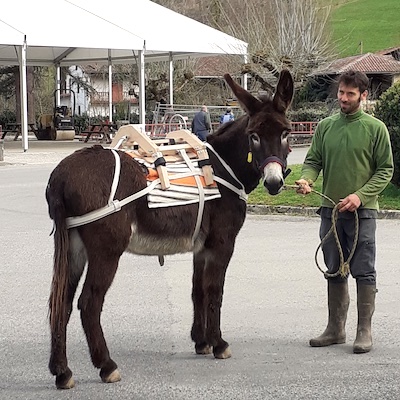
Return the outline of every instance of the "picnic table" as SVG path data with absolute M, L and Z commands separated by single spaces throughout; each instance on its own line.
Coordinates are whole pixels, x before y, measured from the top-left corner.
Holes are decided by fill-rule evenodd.
M 100 141 L 103 141 L 105 138 L 108 144 L 112 141 L 111 134 L 117 130 L 117 125 L 113 123 L 107 122 L 103 122 L 99 123 L 96 123 L 90 124 L 88 131 L 84 131 L 80 132 L 87 135 L 84 141 L 86 144 L 90 138 L 93 134 L 101 136 Z
M 2 133 L 1 139 L 4 139 L 7 133 L 13 133 L 15 134 L 14 139 L 16 141 L 21 133 L 21 123 L 7 123 Z M 28 131 L 32 132 L 36 135 L 37 130 L 36 127 L 35 123 L 28 123 Z

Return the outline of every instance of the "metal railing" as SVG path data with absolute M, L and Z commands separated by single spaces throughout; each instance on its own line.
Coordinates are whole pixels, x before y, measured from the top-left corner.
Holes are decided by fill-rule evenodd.
M 92 104 L 104 104 L 108 103 L 109 99 L 109 93 L 108 91 L 102 92 L 96 91 L 98 92 L 90 93 L 89 97 Z M 129 94 L 129 91 L 124 91 L 121 93 L 113 93 L 113 103 L 117 102 L 128 101 L 132 103 L 136 103 L 137 101 L 136 97 L 133 97 L 135 96 Z
M 161 103 L 157 103 L 153 112 L 153 124 L 163 123 L 169 120 L 172 116 L 176 115 L 180 115 L 183 119 L 187 121 L 191 121 L 196 113 L 201 109 L 202 105 L 166 104 Z M 240 107 L 236 106 L 207 106 L 208 111 L 210 115 L 211 121 L 215 123 L 219 121 L 220 115 L 224 113 L 227 107 L 231 108 L 232 112 L 236 118 L 244 113 Z
M 178 122 L 145 124 L 145 129 L 146 133 L 150 136 L 162 136 L 169 132 L 178 130 L 183 129 L 187 129 L 191 130 L 190 123 L 184 120 Z M 312 135 L 314 132 L 318 122 L 292 122 L 292 128 L 291 135 Z M 213 129 L 214 131 L 217 130 L 220 125 L 217 121 L 216 123 L 212 123 Z
M 313 134 L 318 123 L 319 122 L 292 122 L 291 125 L 292 125 L 292 129 L 291 134 Z

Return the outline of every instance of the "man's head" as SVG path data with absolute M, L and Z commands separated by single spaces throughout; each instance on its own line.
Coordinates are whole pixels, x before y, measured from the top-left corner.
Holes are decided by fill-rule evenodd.
M 337 96 L 342 112 L 347 114 L 351 114 L 357 111 L 360 107 L 361 101 L 366 99 L 368 94 L 367 90 L 369 83 L 368 77 L 364 73 L 357 71 L 347 71 L 341 75 L 338 81 L 338 91 Z
M 231 108 L 229 107 L 227 108 L 226 109 L 226 113 L 231 113 Z
M 202 111 L 207 112 L 207 106 L 206 105 L 202 105 L 201 110 Z

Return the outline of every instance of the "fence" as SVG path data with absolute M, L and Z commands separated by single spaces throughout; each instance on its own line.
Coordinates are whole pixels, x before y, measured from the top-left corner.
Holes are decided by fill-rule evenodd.
M 191 129 L 190 123 L 186 119 L 182 119 L 178 122 L 174 122 L 172 119 L 170 122 L 160 123 L 145 124 L 145 130 L 147 134 L 151 137 L 156 136 L 162 136 L 169 132 L 181 129 Z M 317 122 L 292 122 L 292 128 L 291 135 L 294 140 L 298 139 L 302 136 L 309 136 L 313 134 L 316 128 Z M 219 125 L 219 121 L 215 123 L 212 123 L 214 130 L 218 129 Z

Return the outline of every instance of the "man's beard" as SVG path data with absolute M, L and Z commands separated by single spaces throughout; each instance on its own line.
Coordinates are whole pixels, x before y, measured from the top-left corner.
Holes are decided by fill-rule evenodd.
M 341 111 L 346 114 L 352 114 L 358 110 L 360 106 L 361 102 L 361 95 L 358 100 L 354 103 L 348 104 L 350 103 L 346 103 L 345 106 L 347 108 L 343 108 L 343 105 L 341 105 Z

